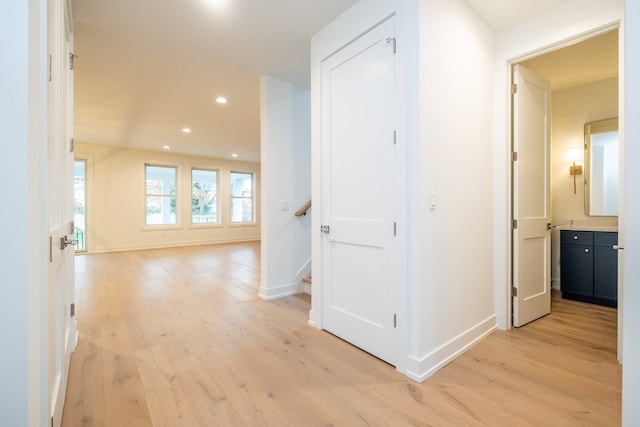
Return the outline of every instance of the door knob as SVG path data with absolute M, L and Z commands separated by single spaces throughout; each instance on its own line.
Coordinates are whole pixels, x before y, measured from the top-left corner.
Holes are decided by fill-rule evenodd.
M 61 248 L 62 250 L 66 249 L 67 246 L 72 245 L 76 245 L 78 241 L 76 240 L 78 239 L 71 239 L 70 241 L 66 235 L 63 237 L 61 237 Z

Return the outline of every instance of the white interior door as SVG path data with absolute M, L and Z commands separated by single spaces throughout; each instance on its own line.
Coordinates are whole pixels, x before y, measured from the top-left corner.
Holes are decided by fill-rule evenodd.
M 550 312 L 551 283 L 550 263 L 551 233 L 547 225 L 551 223 L 550 188 L 550 115 L 551 96 L 550 83 L 520 65 L 515 65 L 514 70 L 514 81 L 517 85 L 513 99 L 513 148 L 518 157 L 513 160 L 513 217 L 515 221 L 513 232 L 513 325 L 519 327 Z
M 72 127 L 73 73 L 70 67 L 70 55 L 72 47 L 72 25 L 68 3 L 63 0 L 49 0 L 48 5 L 49 22 L 48 31 L 51 76 L 48 85 L 48 213 L 50 248 L 50 260 L 48 272 L 47 318 L 48 352 L 48 391 L 50 414 L 53 426 L 60 426 L 69 368 L 70 356 L 76 345 L 76 324 L 70 305 L 75 301 L 74 279 L 74 246 L 65 244 L 62 240 L 73 240 L 73 154 L 71 150 Z
M 322 63 L 322 213 L 323 223 L 330 227 L 322 242 L 323 288 L 323 328 L 389 363 L 394 363 L 394 207 L 394 75 L 395 60 L 394 19 L 389 19 L 345 46 Z

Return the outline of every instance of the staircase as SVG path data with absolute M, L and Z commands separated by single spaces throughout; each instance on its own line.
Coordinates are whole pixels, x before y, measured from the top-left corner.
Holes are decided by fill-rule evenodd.
M 310 276 L 302 278 L 302 282 L 304 283 L 304 292 L 308 294 L 312 293 L 311 292 L 312 277 Z

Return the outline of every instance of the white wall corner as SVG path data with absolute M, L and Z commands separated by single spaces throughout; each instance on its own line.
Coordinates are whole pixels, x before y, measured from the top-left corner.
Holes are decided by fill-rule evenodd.
M 261 169 L 262 173 L 261 284 L 259 295 L 262 299 L 269 300 L 303 292 L 302 278 L 311 268 L 306 266 L 311 255 L 311 234 L 309 217 L 295 217 L 294 212 L 310 199 L 311 175 L 309 168 L 311 162 L 310 125 L 310 90 L 270 76 L 265 76 L 260 80 L 261 98 Z
M 405 374 L 415 381 L 422 382 L 477 343 L 486 337 L 497 328 L 496 320 L 496 316 L 493 315 L 462 333 L 445 344 L 426 355 L 420 358 L 410 355 L 408 359 L 407 368 Z

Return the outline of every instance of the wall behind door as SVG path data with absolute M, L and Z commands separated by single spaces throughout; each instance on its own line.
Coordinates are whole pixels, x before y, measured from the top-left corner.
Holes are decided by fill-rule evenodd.
M 617 218 L 599 217 L 587 217 L 584 212 L 584 175 L 577 176 L 577 186 L 575 195 L 573 187 L 573 177 L 569 175 L 570 162 L 567 153 L 571 149 L 583 150 L 584 140 L 584 124 L 588 122 L 616 117 L 618 116 L 618 77 L 613 77 L 586 84 L 553 92 L 552 97 L 552 213 L 553 223 L 557 225 L 570 225 L 572 220 L 574 225 L 595 226 L 617 225 Z M 560 277 L 559 230 L 554 230 L 552 237 L 552 284 L 557 290 Z

